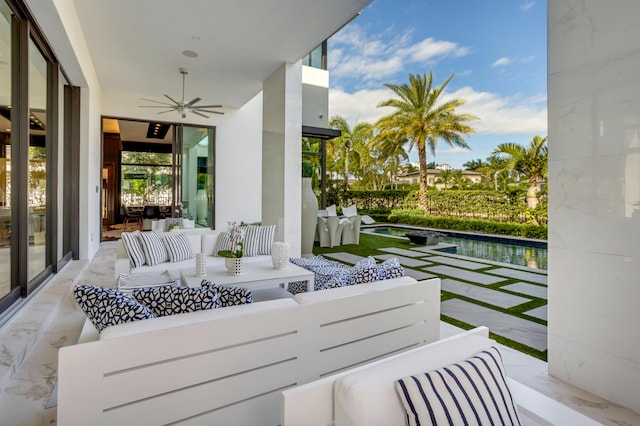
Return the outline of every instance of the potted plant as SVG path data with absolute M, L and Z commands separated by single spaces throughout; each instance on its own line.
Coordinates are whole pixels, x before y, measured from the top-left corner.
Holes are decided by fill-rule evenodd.
M 217 255 L 220 257 L 225 257 L 225 265 L 231 274 L 238 275 L 242 273 L 242 260 L 244 252 L 243 250 L 244 228 L 239 225 L 235 222 L 229 222 L 228 221 L 231 245 L 231 249 L 218 251 Z

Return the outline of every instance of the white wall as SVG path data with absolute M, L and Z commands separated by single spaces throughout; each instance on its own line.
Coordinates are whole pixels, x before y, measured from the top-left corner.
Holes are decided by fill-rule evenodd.
M 226 230 L 228 221 L 241 221 L 252 222 L 262 220 L 261 194 L 262 186 L 262 92 L 238 110 L 225 114 L 225 119 L 216 130 L 216 229 Z
M 324 128 L 328 127 L 328 104 L 329 72 L 325 70 L 307 66 L 302 66 L 302 124 L 308 126 Z
M 263 109 L 262 204 L 263 220 L 265 224 L 277 224 L 274 241 L 284 241 L 290 244 L 290 256 L 299 257 L 301 253 L 301 169 L 302 107 L 302 70 L 301 61 L 294 64 L 285 63 L 263 82 Z
M 548 364 L 550 374 L 640 413 L 640 308 L 640 243 L 640 69 L 640 23 L 640 3 L 635 0 L 567 0 L 548 2 L 548 59 L 549 163 L 549 245 Z

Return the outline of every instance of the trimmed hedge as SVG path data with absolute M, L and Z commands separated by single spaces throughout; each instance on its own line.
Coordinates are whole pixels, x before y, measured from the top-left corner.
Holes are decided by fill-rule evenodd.
M 454 230 L 479 232 L 500 235 L 506 235 L 547 240 L 547 225 L 540 225 L 502 222 L 498 222 L 474 219 L 465 219 L 437 216 L 425 216 L 422 211 L 418 209 L 412 210 L 393 210 L 388 217 L 388 222 L 426 227 L 445 230 Z

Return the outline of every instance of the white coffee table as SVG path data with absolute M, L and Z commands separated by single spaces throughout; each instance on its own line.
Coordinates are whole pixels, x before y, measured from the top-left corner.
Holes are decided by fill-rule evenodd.
M 270 287 L 282 285 L 286 286 L 287 283 L 295 281 L 306 281 L 308 291 L 314 291 L 314 273 L 306 269 L 290 263 L 283 269 L 274 269 L 271 260 L 266 260 L 262 261 L 256 261 L 244 262 L 243 267 L 243 273 L 239 275 L 233 275 L 229 273 L 223 264 L 209 265 L 207 268 L 207 273 L 204 277 L 195 275 L 195 268 L 181 269 L 181 280 L 183 284 L 189 287 L 200 287 L 201 281 L 206 278 L 216 284 L 231 285 L 248 288 Z

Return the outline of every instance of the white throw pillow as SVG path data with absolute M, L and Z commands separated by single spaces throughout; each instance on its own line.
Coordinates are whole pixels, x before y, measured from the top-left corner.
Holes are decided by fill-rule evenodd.
M 350 217 L 357 216 L 357 208 L 355 204 L 353 205 L 348 207 L 344 207 L 342 208 L 342 212 L 345 217 Z
M 336 206 L 335 204 L 330 206 L 326 208 L 327 214 L 328 217 L 334 216 L 337 216 Z

